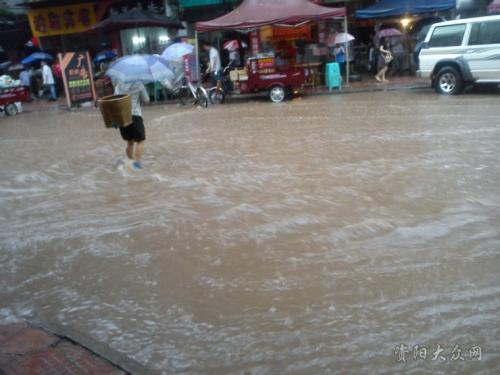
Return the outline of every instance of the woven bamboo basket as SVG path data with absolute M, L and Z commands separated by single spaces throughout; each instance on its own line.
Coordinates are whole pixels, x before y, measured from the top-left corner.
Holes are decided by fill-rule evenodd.
M 123 127 L 129 126 L 132 122 L 131 103 L 131 99 L 129 95 L 113 95 L 104 97 L 98 100 L 99 107 L 105 124 L 106 128 Z

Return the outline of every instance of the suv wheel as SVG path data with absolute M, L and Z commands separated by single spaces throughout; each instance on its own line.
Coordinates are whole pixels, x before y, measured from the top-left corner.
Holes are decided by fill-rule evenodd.
M 438 73 L 436 77 L 435 86 L 436 92 L 447 95 L 455 95 L 460 94 L 463 90 L 464 83 L 460 73 L 455 67 L 448 66 L 441 69 Z

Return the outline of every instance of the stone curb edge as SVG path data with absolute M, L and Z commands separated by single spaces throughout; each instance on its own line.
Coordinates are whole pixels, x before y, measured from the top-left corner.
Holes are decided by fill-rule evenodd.
M 26 322 L 30 325 L 48 332 L 62 339 L 65 339 L 88 350 L 95 355 L 104 359 L 112 364 L 119 369 L 127 373 L 141 375 L 159 375 L 163 372 L 149 369 L 137 361 L 127 356 L 96 340 L 87 334 L 51 321 L 42 316 L 37 316 L 36 318 Z

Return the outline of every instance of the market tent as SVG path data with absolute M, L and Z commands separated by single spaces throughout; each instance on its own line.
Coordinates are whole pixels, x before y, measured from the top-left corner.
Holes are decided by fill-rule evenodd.
M 268 25 L 297 25 L 309 21 L 330 19 L 334 17 L 343 17 L 346 15 L 345 8 L 333 8 L 321 6 L 313 3 L 308 0 L 244 0 L 240 6 L 229 13 L 210 21 L 196 23 L 196 30 L 202 32 L 241 29 L 250 29 L 257 28 Z
M 488 6 L 488 13 L 493 14 L 500 14 L 500 0 L 496 0 Z
M 405 15 L 406 14 L 416 14 L 450 10 L 456 8 L 456 0 L 381 0 L 378 2 L 368 7 L 355 12 L 355 17 L 362 19 L 370 19 L 388 17 Z

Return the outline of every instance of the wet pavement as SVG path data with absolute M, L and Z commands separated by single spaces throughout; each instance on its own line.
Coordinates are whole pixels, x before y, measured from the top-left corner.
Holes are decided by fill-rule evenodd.
M 145 108 L 147 138 L 143 172 L 129 171 L 121 160 L 125 148 L 116 130 L 104 129 L 98 111 L 29 111 L 13 118 L 0 118 L 1 165 L 0 174 L 0 319 L 44 317 L 74 331 L 80 331 L 149 367 L 171 373 L 337 373 L 410 372 L 427 374 L 446 373 L 498 373 L 500 369 L 500 253 L 500 169 L 497 156 L 500 149 L 500 96 L 496 94 L 471 94 L 455 97 L 440 97 L 427 90 L 306 97 L 276 105 L 260 100 L 232 103 L 206 109 L 170 105 Z

